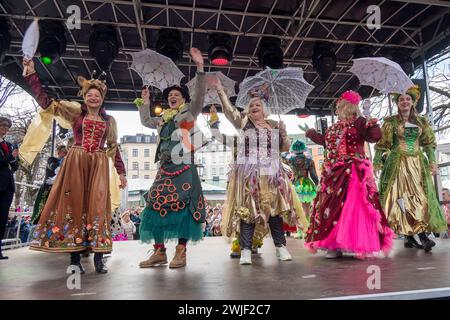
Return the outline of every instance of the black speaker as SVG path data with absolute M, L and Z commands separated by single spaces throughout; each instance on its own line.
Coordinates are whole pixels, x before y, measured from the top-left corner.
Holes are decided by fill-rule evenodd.
M 320 133 L 324 135 L 328 127 L 327 118 L 318 118 L 317 121 L 316 126 L 316 130 Z

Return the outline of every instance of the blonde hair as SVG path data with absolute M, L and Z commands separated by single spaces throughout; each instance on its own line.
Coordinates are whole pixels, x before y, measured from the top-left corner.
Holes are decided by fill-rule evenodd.
M 362 115 L 358 104 L 353 104 L 344 99 L 342 99 L 337 103 L 336 108 L 342 110 L 342 115 L 346 121 L 354 117 L 358 117 Z
M 267 118 L 269 114 L 266 111 L 266 104 L 264 100 L 263 100 L 259 97 L 252 97 L 249 102 L 246 108 L 245 107 L 244 113 L 248 116 L 249 116 L 249 112 L 250 106 L 253 102 L 258 101 L 260 102 L 262 107 L 263 113 L 263 117 L 266 118 Z

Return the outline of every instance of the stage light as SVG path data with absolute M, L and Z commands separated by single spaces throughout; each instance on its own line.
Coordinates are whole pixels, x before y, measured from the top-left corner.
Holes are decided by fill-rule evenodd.
M 209 59 L 213 65 L 223 66 L 227 65 L 231 62 L 232 58 L 232 45 L 231 36 L 227 34 L 221 33 L 213 33 L 208 36 L 209 45 L 208 54 Z
M 63 25 L 60 21 L 48 20 L 39 20 L 39 42 L 37 50 L 40 54 L 41 61 L 46 65 L 51 65 L 58 61 L 64 53 L 66 49 L 66 43 L 65 30 Z
M 357 45 L 354 47 L 353 54 L 353 59 L 363 58 L 368 57 L 372 57 L 373 55 L 373 47 L 366 45 Z
M 156 45 L 156 51 L 170 58 L 176 64 L 182 57 L 184 46 L 181 33 L 177 30 L 173 29 L 161 29 L 158 34 L 158 39 Z
M 269 67 L 273 69 L 279 69 L 283 68 L 283 52 L 281 49 L 281 42 L 279 38 L 271 37 L 263 37 L 260 42 L 258 53 L 259 64 L 262 68 Z
M 408 76 L 412 76 L 414 73 L 414 63 L 409 51 L 407 50 L 398 49 L 392 53 L 392 60 L 396 62 L 401 66 L 403 70 Z
M 0 18 L 0 64 L 1 64 L 6 53 L 10 48 L 11 38 L 11 36 L 9 32 L 9 25 L 5 18 L 1 17 Z
M 115 28 L 113 26 L 101 24 L 92 26 L 89 42 L 89 48 L 91 56 L 95 59 L 101 70 L 102 71 L 109 71 L 110 68 L 113 62 L 117 57 L 119 50 L 119 42 Z
M 316 72 L 318 72 L 319 76 L 322 81 L 326 81 L 331 75 L 336 68 L 336 63 L 337 59 L 334 51 L 334 47 L 332 43 L 324 42 L 320 41 L 316 42 L 312 59 L 313 67 Z

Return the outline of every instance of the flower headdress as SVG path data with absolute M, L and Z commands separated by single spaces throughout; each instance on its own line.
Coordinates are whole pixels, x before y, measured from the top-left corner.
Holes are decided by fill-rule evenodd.
M 337 101 L 337 105 L 340 101 L 344 100 L 354 105 L 358 105 L 362 99 L 360 95 L 356 92 L 352 90 L 348 90 L 343 93 Z
M 267 83 L 263 83 L 265 84 L 252 88 L 249 93 L 249 94 L 252 98 L 257 97 L 264 101 L 266 103 L 268 102 L 269 98 L 269 89 L 268 91 L 269 86 Z
M 306 150 L 306 144 L 303 142 L 299 140 L 296 140 L 291 146 L 290 151 L 293 152 L 301 152 Z

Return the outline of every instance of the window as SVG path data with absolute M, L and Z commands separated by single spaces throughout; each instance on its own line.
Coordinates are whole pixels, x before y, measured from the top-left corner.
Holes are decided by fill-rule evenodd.
M 151 137 L 150 136 L 146 136 L 145 138 L 145 142 L 148 143 L 152 142 L 151 141 Z
M 216 168 L 212 168 L 212 175 L 214 175 L 215 177 L 216 173 Z
M 144 165 L 144 170 L 150 170 L 150 163 L 149 162 L 145 162 Z
M 141 143 L 141 136 L 137 136 L 136 139 L 137 143 Z
M 132 170 L 139 170 L 139 166 L 138 162 L 133 162 L 132 165 Z
M 319 147 L 318 152 L 319 155 L 323 155 L 324 150 L 323 147 Z
M 150 149 L 144 149 L 144 157 L 150 157 Z
M 322 166 L 323 162 L 323 160 L 319 160 L 319 164 L 318 162 L 319 166 L 319 168 Z
M 133 174 L 132 179 L 138 179 L 138 175 L 134 175 Z
M 150 179 L 150 176 L 148 175 L 144 175 L 144 179 Z
M 134 157 L 138 157 L 138 149 L 132 149 L 132 156 Z
M 219 173 L 220 175 L 224 175 L 224 168 L 222 167 L 219 168 Z
M 313 151 L 312 148 L 308 148 L 308 151 L 310 155 L 313 155 Z

